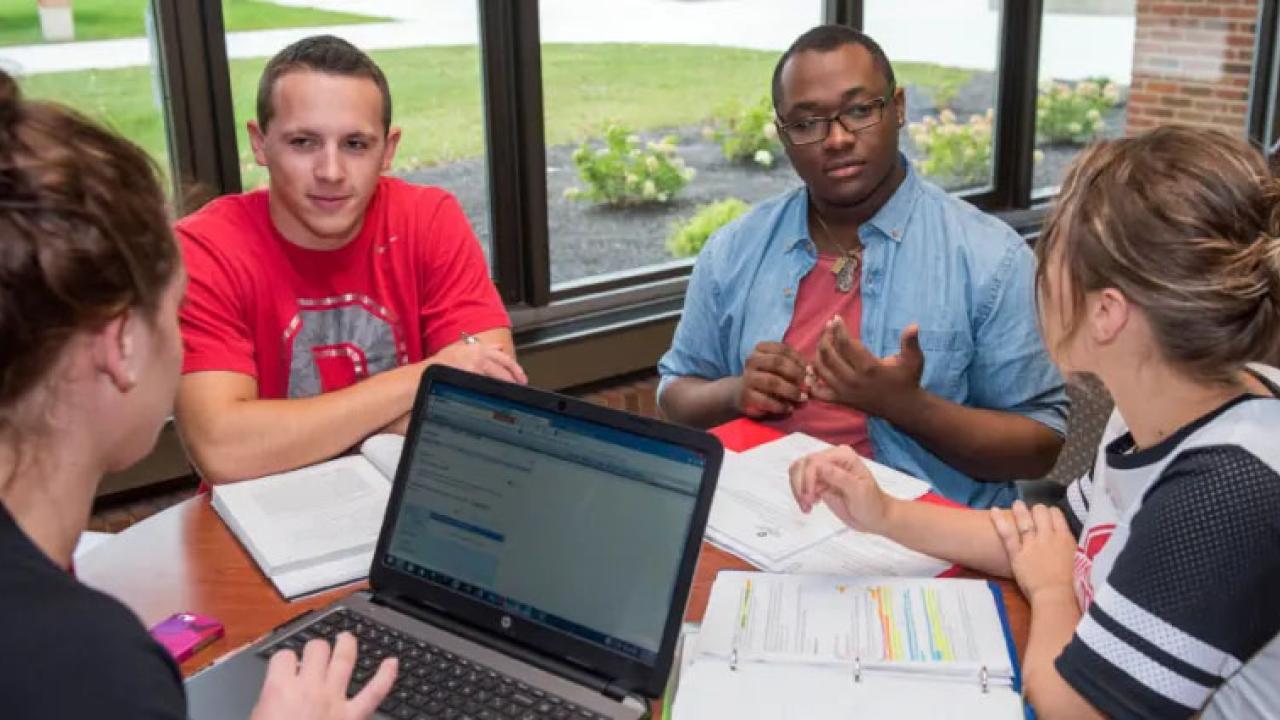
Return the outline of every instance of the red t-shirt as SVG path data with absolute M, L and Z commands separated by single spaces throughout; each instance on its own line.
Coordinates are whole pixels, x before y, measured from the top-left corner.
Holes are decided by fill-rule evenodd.
M 176 224 L 189 277 L 186 300 L 180 316 L 185 352 L 184 373 L 215 370 L 238 372 L 257 378 L 260 398 L 306 397 L 339 389 L 382 371 L 425 359 L 466 334 L 511 326 L 506 311 L 490 279 L 483 253 L 457 200 L 445 190 L 382 177 L 356 237 L 337 251 L 319 251 L 302 248 L 284 239 L 271 222 L 266 189 L 217 199 Z
M 792 321 L 782 340 L 811 363 L 816 360 L 818 344 L 827 321 L 835 314 L 841 316 L 850 337 L 860 338 L 862 304 L 859 281 L 847 294 L 836 289 L 835 277 L 831 270 L 836 256 L 820 255 L 814 267 L 800 282 L 796 295 Z M 862 457 L 873 458 L 873 451 L 868 434 L 865 414 L 845 406 L 827 403 L 812 398 L 787 416 L 766 420 L 765 424 L 787 433 L 802 432 L 833 444 L 852 446 Z

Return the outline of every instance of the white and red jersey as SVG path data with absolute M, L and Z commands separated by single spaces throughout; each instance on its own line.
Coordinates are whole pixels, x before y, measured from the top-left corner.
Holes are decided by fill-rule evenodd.
M 1139 449 L 1117 411 L 1111 418 L 1091 472 L 1069 486 L 1062 507 L 1078 540 L 1075 562 L 1075 587 L 1083 614 L 1072 639 L 1054 664 L 1064 679 L 1107 717 L 1280 717 L 1280 515 L 1280 398 L 1241 395 L 1150 447 Z M 1280 370 L 1255 365 L 1255 374 L 1280 397 Z

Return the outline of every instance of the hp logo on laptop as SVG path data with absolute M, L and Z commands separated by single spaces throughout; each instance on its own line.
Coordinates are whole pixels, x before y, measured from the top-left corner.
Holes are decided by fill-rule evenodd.
M 512 626 L 512 621 L 509 616 L 503 615 L 500 621 L 501 628 L 505 631 L 510 630 Z

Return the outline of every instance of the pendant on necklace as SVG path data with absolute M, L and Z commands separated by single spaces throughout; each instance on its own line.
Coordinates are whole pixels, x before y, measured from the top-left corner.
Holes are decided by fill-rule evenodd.
M 836 277 L 836 289 L 843 294 L 851 291 L 854 285 L 854 279 L 860 265 L 860 258 L 854 254 L 847 254 L 838 258 L 831 268 Z

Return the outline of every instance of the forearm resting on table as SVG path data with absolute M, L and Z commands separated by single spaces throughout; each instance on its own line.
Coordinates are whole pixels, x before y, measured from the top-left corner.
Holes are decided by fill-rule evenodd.
M 672 421 L 700 428 L 712 427 L 738 418 L 737 397 L 740 391 L 741 378 L 736 376 L 713 380 L 688 376 L 677 378 L 667 385 L 659 399 L 662 412 Z
M 184 442 L 204 480 L 214 484 L 246 479 L 301 467 L 332 458 L 408 413 L 424 367 L 420 363 L 388 370 L 347 388 L 307 398 L 285 399 L 257 399 L 257 382 L 249 376 L 226 372 L 194 373 L 184 377 L 178 395 L 176 416 Z
M 1071 639 L 1081 617 L 1075 594 L 1069 586 L 1049 588 L 1028 599 L 1031 607 L 1031 622 L 1023 664 L 1024 682 L 1027 698 L 1036 711 L 1038 717 L 1050 720 L 1057 718 L 1097 718 L 1102 717 L 1092 705 L 1062 678 L 1054 664 Z
M 951 402 L 922 390 L 895 403 L 894 416 L 884 418 L 914 439 L 949 465 L 966 474 L 979 479 L 1004 481 L 1039 478 L 1051 469 L 1064 442 L 1056 432 L 1034 419 L 1012 412 L 968 407 Z
M 884 518 L 880 527 L 871 530 L 914 550 L 997 577 L 1011 577 L 1011 568 L 1008 554 L 986 511 L 967 508 L 947 507 L 927 502 L 899 500 L 889 497 Z

